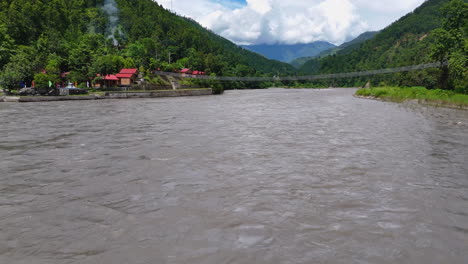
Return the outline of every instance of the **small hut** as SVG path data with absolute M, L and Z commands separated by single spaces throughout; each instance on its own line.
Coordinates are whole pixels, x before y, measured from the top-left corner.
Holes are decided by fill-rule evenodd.
M 104 81 L 104 85 L 107 87 L 114 87 L 118 86 L 119 82 L 119 78 L 115 75 L 106 75 L 102 80 Z
M 116 76 L 120 81 L 120 85 L 123 86 L 130 86 L 134 83 L 137 78 L 138 74 L 138 69 L 122 69 Z

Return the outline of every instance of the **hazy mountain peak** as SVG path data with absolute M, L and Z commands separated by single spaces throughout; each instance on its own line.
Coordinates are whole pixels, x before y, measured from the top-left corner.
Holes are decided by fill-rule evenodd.
M 300 57 L 313 56 L 317 55 L 326 50 L 336 47 L 335 45 L 325 41 L 317 41 L 312 43 L 306 44 L 275 44 L 271 45 L 267 44 L 253 45 L 242 45 L 241 47 L 260 54 L 268 58 L 280 61 L 286 62 L 290 62 Z

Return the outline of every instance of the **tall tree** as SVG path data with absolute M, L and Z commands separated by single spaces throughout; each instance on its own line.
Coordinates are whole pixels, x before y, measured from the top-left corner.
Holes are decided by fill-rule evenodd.
M 468 3 L 466 3 L 462 0 L 453 0 L 443 8 L 444 19 L 442 28 L 436 29 L 433 33 L 435 41 L 432 47 L 431 57 L 443 63 L 449 62 L 443 67 L 439 82 L 441 87 L 447 89 L 462 89 L 466 91 L 468 83 L 468 41 L 467 37 L 468 19 Z

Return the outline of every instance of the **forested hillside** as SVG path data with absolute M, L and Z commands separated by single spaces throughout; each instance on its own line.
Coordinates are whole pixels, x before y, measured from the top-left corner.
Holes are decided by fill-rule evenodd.
M 3 87 L 18 85 L 20 81 L 31 82 L 35 74 L 45 69 L 50 78 L 57 78 L 61 72 L 72 72 L 67 76 L 71 81 L 84 82 L 100 74 L 116 73 L 122 68 L 143 68 L 147 70 L 161 69 L 167 71 L 186 67 L 216 75 L 255 76 L 280 72 L 287 73 L 294 71 L 293 67 L 287 64 L 267 59 L 259 55 L 239 47 L 227 40 L 205 29 L 193 20 L 177 16 L 169 12 L 152 0 L 50 0 L 46 1 L 26 0 L 1 0 L 0 6 L 0 82 Z
M 467 39 L 467 17 L 466 0 L 428 0 L 413 12 L 403 17 L 383 30 L 371 39 L 361 44 L 359 48 L 346 48 L 330 56 L 311 60 L 304 64 L 300 70 L 302 74 L 333 73 L 348 72 L 396 67 L 454 59 L 456 58 L 450 55 L 459 52 L 458 61 L 450 65 L 458 64 L 458 71 L 464 71 L 459 68 L 465 68 L 464 73 L 460 73 L 458 78 L 466 78 L 466 55 L 468 50 Z M 455 83 L 447 84 L 441 84 L 441 70 L 430 70 L 407 73 L 378 76 L 372 79 L 376 85 L 380 82 L 395 85 L 422 85 L 428 87 L 444 86 L 448 85 L 454 87 Z M 357 78 L 345 81 L 345 85 L 354 85 L 357 80 L 359 85 L 366 80 Z M 442 56 L 434 56 L 438 46 L 442 51 Z M 446 7 L 449 2 L 453 3 L 450 8 Z M 457 84 L 462 88 L 463 84 Z

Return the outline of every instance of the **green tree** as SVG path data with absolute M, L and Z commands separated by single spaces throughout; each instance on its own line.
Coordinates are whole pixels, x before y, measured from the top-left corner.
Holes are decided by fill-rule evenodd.
M 7 63 L 14 52 L 14 42 L 12 38 L 8 35 L 6 26 L 1 24 L 0 25 L 0 70 Z
M 17 65 L 13 64 L 8 64 L 4 67 L 3 71 L 0 74 L 0 88 L 1 88 L 9 92 L 16 89 L 20 88 L 20 83 L 23 79 L 24 81 L 24 76 L 22 75 L 20 70 L 15 67 Z
M 48 94 L 51 90 L 55 89 L 55 84 L 60 82 L 60 65 L 62 62 L 60 57 L 55 54 L 51 54 L 49 57 L 48 63 L 45 68 L 43 72 L 35 74 L 34 77 L 35 84 L 37 91 L 41 94 Z
M 127 60 L 121 56 L 115 55 L 107 55 L 105 56 L 100 56 L 96 58 L 95 62 L 91 65 L 90 75 L 93 73 L 99 73 L 103 75 L 112 74 L 118 73 L 119 71 L 127 65 L 127 66 L 132 62 L 128 60 Z
M 8 91 L 15 90 L 19 88 L 22 81 L 27 82 L 31 82 L 33 79 L 33 74 L 36 69 L 35 61 L 33 60 L 34 56 L 34 51 L 32 48 L 23 46 L 19 48 L 16 52 L 16 54 L 11 57 L 10 62 L 5 65 L 0 73 L 0 86 Z
M 439 82 L 441 87 L 445 89 L 462 88 L 467 84 L 468 75 L 466 70 L 468 66 L 467 61 L 468 54 L 467 45 L 467 34 L 466 30 L 468 22 L 468 3 L 466 3 L 462 0 L 451 0 L 443 9 L 444 19 L 442 28 L 434 30 L 433 34 L 435 41 L 432 47 L 431 57 L 443 63 L 448 62 L 448 65 L 443 66 Z
M 34 75 L 35 87 L 38 92 L 43 95 L 49 94 L 49 93 L 55 86 L 56 76 L 52 74 L 43 73 L 39 73 Z
M 54 53 L 55 54 L 50 54 L 48 57 L 48 61 L 46 66 L 45 69 L 47 73 L 53 75 L 57 76 L 57 78 L 59 78 L 61 71 L 62 64 L 63 62 L 62 58 Z

